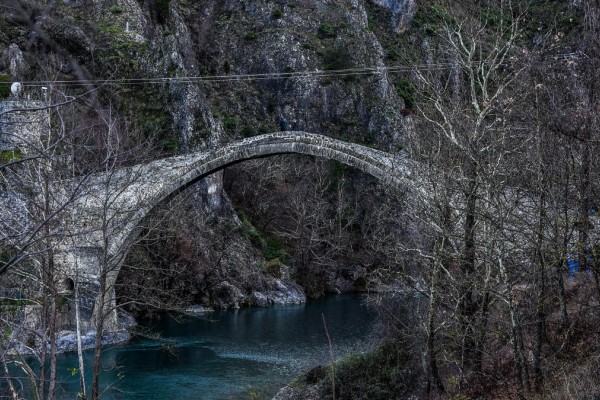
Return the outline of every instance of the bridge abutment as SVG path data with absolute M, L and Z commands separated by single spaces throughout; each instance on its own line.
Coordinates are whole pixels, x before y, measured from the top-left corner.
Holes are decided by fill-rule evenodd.
M 80 329 L 85 332 L 96 328 L 100 318 L 103 318 L 103 329 L 108 332 L 114 332 L 118 330 L 115 289 L 116 275 L 110 268 L 102 268 L 102 249 L 98 247 L 79 247 L 64 251 L 56 255 L 56 262 L 58 266 L 57 283 L 59 294 L 69 299 L 70 306 L 70 326 L 76 326 L 75 301 L 79 302 Z M 77 296 L 75 296 L 75 286 L 77 286 Z M 102 296 L 101 290 L 105 291 Z M 100 282 L 104 279 L 104 283 Z

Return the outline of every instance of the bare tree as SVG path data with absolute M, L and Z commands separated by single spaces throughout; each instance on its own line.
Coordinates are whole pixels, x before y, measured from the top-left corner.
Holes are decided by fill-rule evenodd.
M 505 295 L 512 292 L 513 278 L 518 270 L 508 270 L 508 260 L 515 256 L 513 251 L 519 239 L 509 234 L 516 220 L 517 210 L 512 204 L 522 204 L 524 197 L 519 188 L 519 159 L 526 153 L 528 137 L 521 131 L 512 127 L 511 110 L 518 98 L 510 89 L 524 68 L 515 62 L 516 43 L 519 31 L 510 2 L 503 2 L 495 11 L 499 16 L 495 27 L 487 26 L 485 18 L 466 20 L 447 9 L 448 17 L 440 31 L 440 37 L 426 48 L 432 58 L 452 65 L 449 71 L 434 69 L 413 71 L 413 78 L 420 97 L 417 103 L 416 128 L 409 139 L 411 155 L 429 170 L 416 178 L 416 186 L 422 187 L 410 212 L 428 236 L 422 245 L 429 246 L 416 252 L 433 270 L 426 284 L 430 301 L 427 328 L 427 351 L 429 362 L 429 380 L 441 391 L 443 387 L 437 370 L 434 317 L 444 315 L 446 330 L 452 326 L 456 327 L 458 354 L 453 368 L 457 368 L 459 387 L 467 383 L 474 373 L 481 374 L 490 324 L 492 307 L 498 296 L 498 283 L 505 287 Z M 526 357 L 520 333 L 521 325 L 513 312 L 512 339 L 517 370 Z M 445 288 L 443 298 L 437 298 L 440 283 Z M 520 381 L 525 391 L 529 380 L 524 376 Z M 497 242 L 499 237 L 507 239 L 506 243 Z M 519 373 L 527 374 L 526 369 L 521 368 Z

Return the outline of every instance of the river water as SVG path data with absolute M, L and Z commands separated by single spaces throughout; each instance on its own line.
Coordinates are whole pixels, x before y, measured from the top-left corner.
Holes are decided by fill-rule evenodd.
M 160 339 L 136 338 L 127 344 L 104 351 L 102 361 L 105 371 L 101 377 L 105 392 L 103 399 L 204 399 L 208 400 L 235 399 L 270 399 L 280 388 L 313 365 L 329 361 L 329 353 L 322 315 L 324 315 L 333 344 L 336 358 L 357 351 L 365 350 L 374 318 L 373 313 L 364 306 L 360 295 L 337 295 L 311 301 L 303 305 L 274 306 L 265 308 L 248 308 L 231 311 L 217 311 L 200 318 L 186 318 L 183 322 L 167 317 L 149 326 L 150 330 L 161 335 Z M 74 399 L 79 389 L 77 376 L 69 372 L 78 365 L 75 353 L 59 356 L 58 366 L 61 376 L 59 398 Z M 85 352 L 86 364 L 91 365 L 91 352 Z

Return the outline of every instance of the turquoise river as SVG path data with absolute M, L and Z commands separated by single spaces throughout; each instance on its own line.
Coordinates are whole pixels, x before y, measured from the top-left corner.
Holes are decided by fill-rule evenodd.
M 368 346 L 368 336 L 373 326 L 374 314 L 362 303 L 364 298 L 359 295 L 338 295 L 310 301 L 306 304 L 243 309 L 231 311 L 217 311 L 200 318 L 187 318 L 181 322 L 167 316 L 147 327 L 153 332 L 160 335 L 160 339 L 136 338 L 126 344 L 105 351 L 102 360 L 105 371 L 102 376 L 102 383 L 105 391 L 103 397 L 109 399 L 270 399 L 278 389 L 315 364 L 328 362 L 329 352 L 323 321 L 324 315 L 331 338 L 336 358 L 353 352 L 365 350 Z M 78 365 L 75 353 L 59 356 L 58 365 L 61 376 L 59 399 L 76 399 L 79 379 L 73 369 Z M 91 352 L 85 352 L 85 364 L 91 365 Z

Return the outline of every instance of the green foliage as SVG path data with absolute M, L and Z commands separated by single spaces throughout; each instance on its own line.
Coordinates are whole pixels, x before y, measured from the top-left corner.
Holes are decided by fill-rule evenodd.
M 411 109 L 415 106 L 415 89 L 413 83 L 409 79 L 405 78 L 401 78 L 396 82 L 395 87 L 397 93 L 399 97 L 400 97 L 404 100 L 406 108 Z
M 56 297 L 56 303 L 58 307 L 61 307 L 69 303 L 70 301 L 67 297 L 60 295 Z
M 367 30 L 372 31 L 373 31 L 376 25 L 376 23 L 374 19 L 369 15 L 368 17 L 367 24 Z
M 118 108 L 119 113 L 130 121 L 129 130 L 132 140 L 148 141 L 152 143 L 157 151 L 163 156 L 165 152 L 172 154 L 179 151 L 179 144 L 177 136 L 172 127 L 172 118 L 165 106 L 165 93 L 161 91 L 159 87 L 152 85 L 145 86 L 131 86 L 120 89 L 118 93 L 119 97 Z
M 14 160 L 18 160 L 23 158 L 23 154 L 18 150 L 2 150 L 4 151 L 0 151 L 0 162 L 3 163 L 7 163 Z M 1 258 L 0 261 L 1 263 Z
M 0 298 L 0 308 L 4 309 L 9 308 L 13 306 L 20 307 L 31 304 L 34 304 L 29 300 L 22 299 Z
M 273 236 L 269 236 L 266 240 L 265 247 L 263 252 L 266 260 L 272 260 L 276 259 L 282 262 L 286 262 L 288 257 L 279 238 Z
M 489 27 L 498 27 L 507 16 L 498 10 L 490 7 L 491 8 L 487 8 L 484 12 L 484 20 L 485 24 Z
M 354 171 L 353 167 L 335 160 L 330 160 L 329 164 L 333 182 L 336 182 L 343 177 L 350 175 Z
M 582 25 L 583 14 L 580 8 L 572 7 L 569 2 L 563 1 L 532 0 L 528 5 L 528 14 L 522 21 L 521 25 L 524 37 L 528 41 L 543 32 L 552 31 L 567 34 L 578 27 Z
M 247 31 L 244 36 L 244 39 L 250 41 L 252 41 L 256 39 L 257 38 L 257 34 L 256 32 L 252 30 L 253 31 Z
M 337 35 L 337 28 L 334 26 L 328 23 L 323 23 L 319 25 L 318 30 L 318 36 L 321 38 L 335 38 Z
M 412 23 L 413 27 L 423 30 L 427 35 L 432 35 L 445 25 L 454 25 L 455 21 L 446 8 L 439 4 L 433 4 L 427 7 L 419 7 L 413 18 Z
M 356 116 L 351 116 L 353 117 L 343 119 L 342 122 L 346 127 L 353 127 L 359 125 L 360 121 L 358 117 Z
M 9 19 L 0 18 L 0 31 L 6 38 L 10 42 L 15 43 L 19 45 L 24 45 L 27 41 L 28 31 L 25 27 L 18 25 L 12 25 Z
M 237 127 L 238 123 L 238 122 L 237 118 L 226 113 L 224 113 L 222 118 L 224 129 L 230 133 L 234 133 Z
M 337 362 L 332 366 L 324 367 L 322 373 L 314 374 L 323 398 L 333 398 L 331 382 L 333 370 L 335 370 L 336 388 L 336 399 L 369 400 L 377 400 L 402 398 L 419 384 L 418 371 L 413 365 L 413 361 L 401 342 L 388 342 L 371 353 L 351 355 Z
M 119 6 L 114 6 L 110 8 L 110 12 L 113 14 L 118 15 L 123 13 L 125 11 Z
M 267 273 L 272 276 L 276 278 L 281 278 L 283 275 L 286 267 L 279 258 L 276 258 L 271 260 L 264 263 L 263 263 L 262 267 L 265 271 Z
M 13 333 L 13 329 L 10 327 L 9 326 L 5 326 L 1 336 L 2 341 L 3 340 L 9 340 L 11 337 Z
M 288 257 L 287 253 L 286 253 L 280 240 L 276 237 L 266 235 L 258 229 L 254 227 L 246 213 L 241 208 L 236 208 L 236 212 L 242 223 L 242 231 L 249 239 L 253 246 L 261 250 L 265 259 L 268 261 L 278 260 L 278 262 L 285 263 Z
M 156 0 L 155 7 L 156 16 L 159 23 L 165 23 L 169 15 L 170 7 L 170 0 Z
M 161 149 L 165 152 L 173 154 L 177 154 L 179 152 L 180 146 L 180 141 L 177 139 L 168 139 L 160 141 L 160 145 Z
M 10 78 L 8 74 L 0 74 L 0 99 L 7 98 L 11 95 L 11 93 L 10 89 L 11 83 Z
M 240 208 L 236 208 L 235 210 L 239 218 L 242 223 L 242 230 L 250 240 L 252 244 L 256 247 L 261 247 L 264 243 L 262 236 L 258 230 L 253 226 L 244 210 Z
M 138 114 L 139 122 L 138 127 L 145 137 L 159 136 L 166 133 L 167 125 L 168 127 L 169 116 L 165 114 L 165 110 L 156 110 L 148 103 L 146 108 L 139 110 L 140 114 Z M 174 144 L 170 142 L 170 147 L 172 148 Z M 145 105 L 141 104 L 139 105 L 143 107 Z
M 323 70 L 339 70 L 348 69 L 352 67 L 352 58 L 350 53 L 347 47 L 342 47 L 338 47 L 327 50 L 322 53 L 323 61 Z
M 163 37 L 167 37 L 173 35 L 173 32 L 168 28 L 166 28 L 163 33 Z
M 98 46 L 95 52 L 95 64 L 99 70 L 99 73 L 114 74 L 116 70 L 121 78 L 135 77 L 139 77 L 141 68 L 140 64 L 140 60 L 145 59 L 148 46 L 146 43 L 141 43 L 134 40 L 124 32 L 124 27 L 120 24 L 115 24 L 107 22 L 102 22 L 97 26 L 99 33 L 97 41 Z
M 121 27 L 114 24 L 103 22 L 98 25 L 98 29 L 102 32 L 106 34 L 113 35 L 117 35 L 123 32 L 122 28 Z
M 401 55 L 401 54 L 398 49 L 394 46 L 389 46 L 391 47 L 387 47 L 384 49 L 386 53 L 386 58 L 392 60 L 392 61 L 396 61 L 400 59 Z
M 382 11 L 381 7 L 375 5 L 368 2 L 366 8 L 369 24 L 369 29 L 375 33 L 385 52 L 386 57 L 386 61 L 400 62 L 405 65 L 417 64 L 422 62 L 421 55 L 420 41 L 415 39 L 415 31 L 410 29 L 398 34 L 389 28 L 389 14 Z M 420 4 L 419 9 L 425 6 Z
M 281 19 L 283 16 L 283 12 L 280 8 L 276 8 L 272 11 L 271 18 L 276 19 Z
M 253 127 L 250 125 L 244 125 L 241 129 L 240 131 L 241 135 L 245 138 L 250 137 L 255 135 L 255 131 Z
M 167 76 L 171 78 L 176 77 L 177 75 L 177 66 L 173 66 L 175 65 L 171 66 L 167 69 Z
M 361 144 L 367 145 L 371 145 L 375 142 L 376 136 L 375 132 L 367 130 L 362 135 L 360 139 Z
M 0 267 L 2 267 L 9 261 L 12 256 L 12 251 L 9 249 L 5 249 L 1 252 L 0 253 Z

